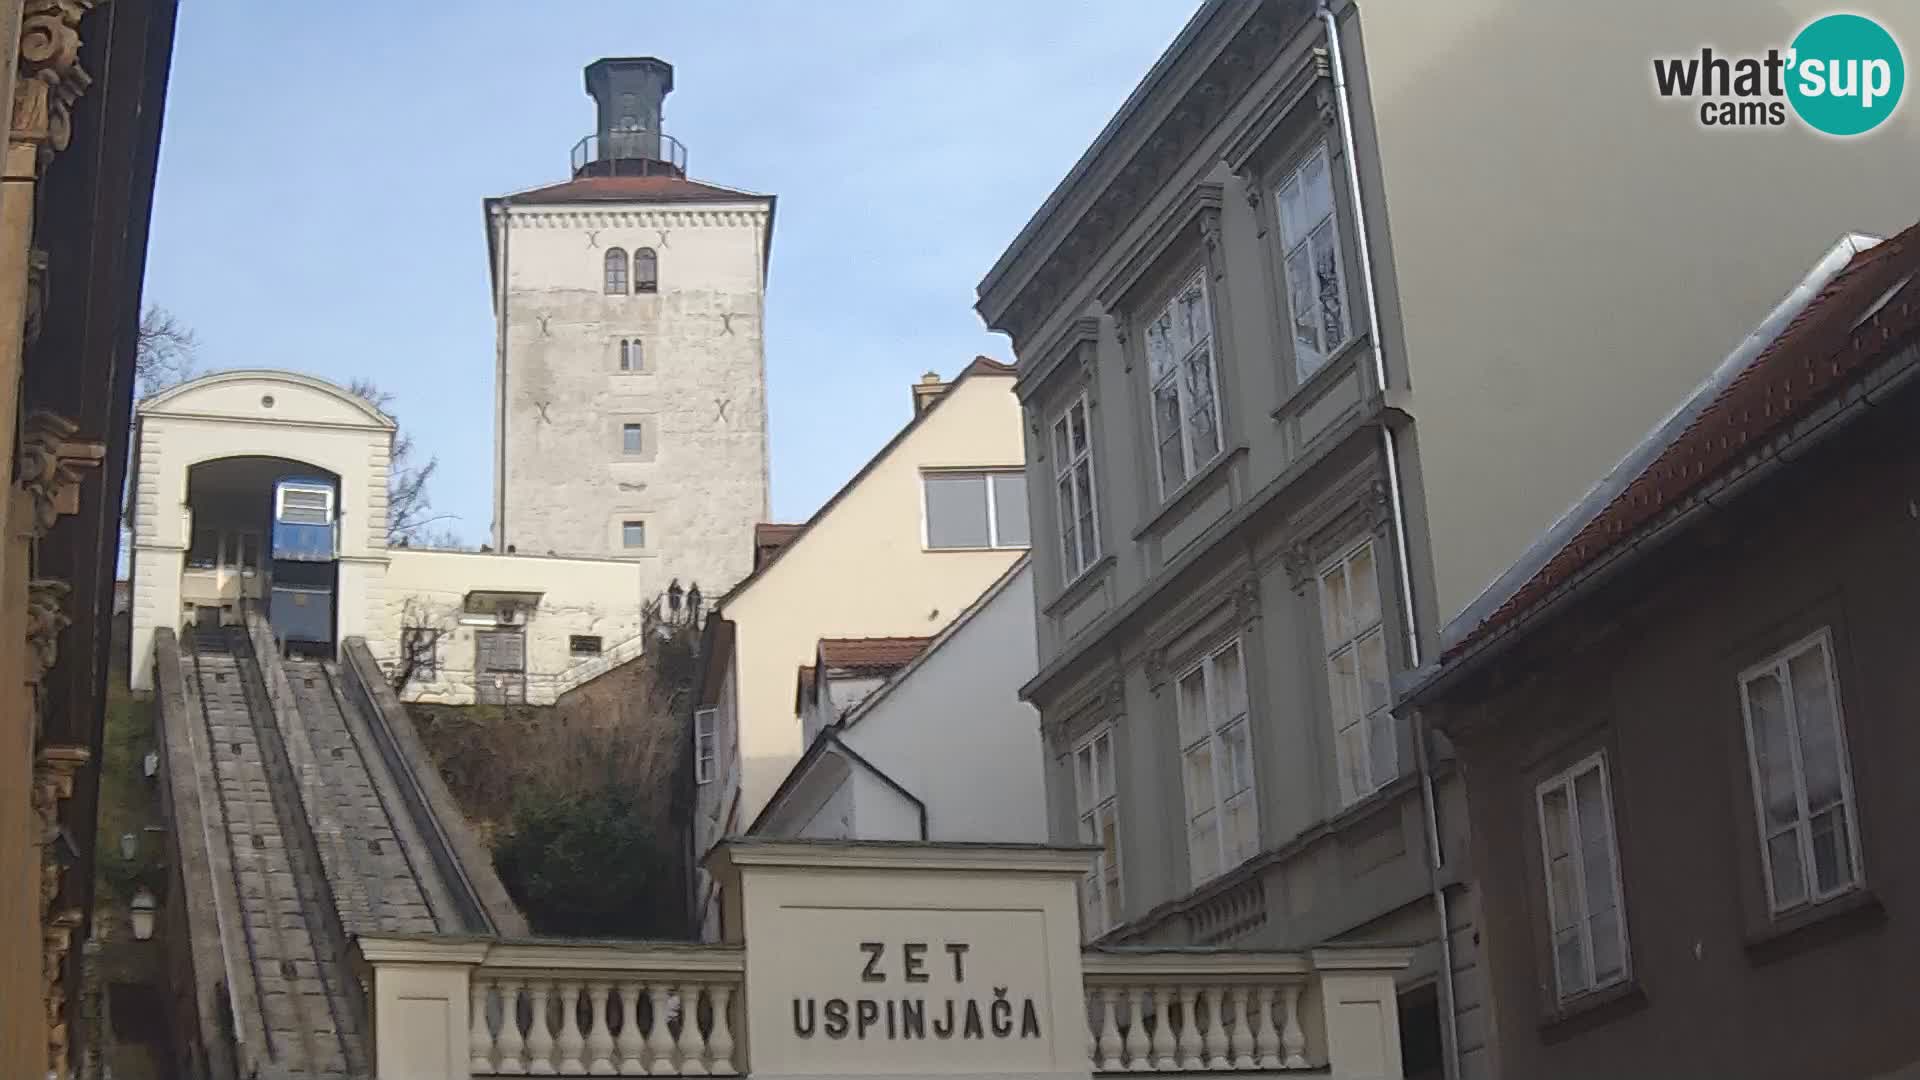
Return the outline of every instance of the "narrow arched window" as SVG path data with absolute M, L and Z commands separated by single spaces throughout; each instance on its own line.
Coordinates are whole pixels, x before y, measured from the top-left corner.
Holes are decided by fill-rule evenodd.
M 657 258 L 652 248 L 641 248 L 635 250 L 633 258 L 634 288 L 635 293 L 653 293 L 657 291 Z
M 639 371 L 643 369 L 643 357 L 641 341 L 637 339 L 621 339 L 619 346 L 619 366 L 621 371 Z
M 612 248 L 606 252 L 604 263 L 604 293 L 611 295 L 625 295 L 627 291 L 628 271 L 628 259 L 624 249 Z

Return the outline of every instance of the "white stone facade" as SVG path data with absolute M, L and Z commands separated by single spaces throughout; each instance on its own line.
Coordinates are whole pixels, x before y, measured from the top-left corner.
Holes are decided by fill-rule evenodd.
M 505 270 L 504 364 L 496 531 L 499 545 L 524 553 L 637 559 L 651 593 L 676 579 L 717 597 L 751 570 L 751 527 L 769 516 L 763 302 L 772 200 L 742 192 L 738 200 L 679 205 L 598 201 L 516 206 L 512 197 L 492 203 L 493 257 Z M 609 294 L 604 287 L 606 252 L 652 249 L 658 268 L 658 292 Z M 644 522 L 644 547 L 625 543 L 623 522 Z M 638 342 L 638 370 L 622 369 L 623 342 Z M 625 438 L 628 424 L 641 425 L 638 451 Z

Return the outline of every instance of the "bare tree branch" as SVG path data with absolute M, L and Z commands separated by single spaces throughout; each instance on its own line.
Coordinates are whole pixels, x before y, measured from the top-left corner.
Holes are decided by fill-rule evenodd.
M 150 305 L 142 316 L 136 339 L 135 376 L 138 396 L 143 400 L 194 377 L 198 346 L 196 334 L 165 309 Z
M 390 459 L 387 530 L 389 543 L 399 546 L 420 546 L 428 526 L 452 520 L 452 515 L 432 515 L 428 486 L 438 467 L 437 455 L 420 462 L 417 458 L 415 443 L 410 433 L 401 428 L 395 432 Z M 349 390 L 390 415 L 394 394 L 380 388 L 369 379 L 357 378 L 348 383 Z M 445 535 L 451 531 L 443 529 L 439 533 Z

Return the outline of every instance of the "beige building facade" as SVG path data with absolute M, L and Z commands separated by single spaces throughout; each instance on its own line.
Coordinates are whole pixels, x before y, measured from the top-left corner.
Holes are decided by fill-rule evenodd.
M 709 764 L 699 766 L 693 841 L 697 857 L 723 837 L 745 832 L 806 748 L 795 692 L 799 667 L 814 663 L 822 637 L 931 637 L 959 616 L 1027 550 L 1025 494 L 1010 486 L 1022 480 L 1020 416 L 1012 369 L 984 358 L 975 360 L 949 384 L 928 383 L 916 388 L 914 418 L 870 462 L 746 579 L 716 602 L 707 624 L 696 738 Z M 712 931 L 718 910 L 711 878 L 702 877 L 695 901 Z

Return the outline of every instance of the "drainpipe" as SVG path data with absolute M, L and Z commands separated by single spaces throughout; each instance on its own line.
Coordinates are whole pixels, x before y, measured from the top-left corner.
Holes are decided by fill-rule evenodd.
M 499 264 L 495 283 L 496 329 L 495 477 L 493 543 L 493 552 L 502 553 L 506 551 L 505 490 L 506 464 L 507 373 L 508 291 L 508 250 L 510 234 L 510 204 L 503 198 L 497 205 Z
M 1372 262 L 1338 20 L 1327 0 L 1320 0 L 1317 14 L 1324 23 L 1361 272 L 1366 284 L 1366 309 L 1377 392 L 1385 396 L 1388 384 L 1377 298 L 1378 290 Z M 1459 1080 L 1459 1038 L 1448 905 L 1440 875 L 1443 864 L 1427 723 L 1416 713 L 1414 739 L 1427 844 L 1429 886 L 1438 927 L 1441 956 L 1440 986 L 1444 1013 L 1445 1076 L 1450 1080 Z M 1422 662 L 1410 569 L 1410 548 L 1394 428 L 1383 421 L 1380 428 L 1399 585 L 1408 670 L 1417 670 Z

